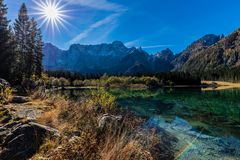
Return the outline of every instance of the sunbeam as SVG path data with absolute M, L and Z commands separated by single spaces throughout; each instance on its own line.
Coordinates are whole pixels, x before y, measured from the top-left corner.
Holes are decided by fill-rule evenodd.
M 66 28 L 65 24 L 69 22 L 66 21 L 67 15 L 67 10 L 64 10 L 65 5 L 61 5 L 61 1 L 53 0 L 45 0 L 41 1 L 37 0 L 33 0 L 33 1 L 37 6 L 33 8 L 38 12 L 32 14 L 38 15 L 40 15 L 39 16 L 38 20 L 41 21 L 40 27 L 44 26 L 43 25 L 47 28 L 51 27 L 52 31 L 55 31 L 56 28 L 59 32 L 59 26 Z

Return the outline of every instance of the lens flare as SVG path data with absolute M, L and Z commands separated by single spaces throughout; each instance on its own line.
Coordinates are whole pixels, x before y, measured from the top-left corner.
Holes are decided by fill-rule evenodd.
M 61 5 L 61 1 L 59 0 L 33 0 L 33 1 L 36 5 L 37 6 L 33 8 L 38 11 L 34 14 L 41 16 L 37 19 L 40 21 L 42 21 L 40 25 L 41 28 L 44 24 L 48 29 L 49 27 L 49 25 L 54 32 L 55 28 L 59 30 L 59 26 L 66 28 L 65 25 L 67 23 L 66 18 L 69 17 L 65 14 L 67 14 L 67 10 L 64 10 L 65 5 Z

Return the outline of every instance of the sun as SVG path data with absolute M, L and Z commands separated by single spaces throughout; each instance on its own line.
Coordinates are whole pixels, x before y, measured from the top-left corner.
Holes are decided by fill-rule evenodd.
M 47 19 L 54 20 L 59 19 L 60 14 L 61 15 L 57 7 L 56 6 L 52 6 L 50 5 L 45 8 L 44 9 L 44 15 L 45 15 Z
M 59 31 L 59 26 L 61 26 L 65 28 L 65 26 L 64 24 L 68 22 L 66 21 L 67 15 L 67 10 L 64 10 L 65 5 L 61 5 L 61 1 L 59 0 L 33 0 L 33 1 L 36 5 L 37 6 L 33 9 L 37 10 L 36 15 L 40 15 L 39 16 L 38 20 L 42 21 L 40 25 L 41 28 L 44 24 L 48 29 L 49 27 L 50 26 L 53 31 L 54 31 L 56 27 Z

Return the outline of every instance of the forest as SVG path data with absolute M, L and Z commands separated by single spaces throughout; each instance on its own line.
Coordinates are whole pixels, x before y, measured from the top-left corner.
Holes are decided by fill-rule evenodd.
M 18 17 L 12 26 L 8 24 L 11 22 L 7 18 L 7 6 L 3 4 L 3 0 L 1 0 L 0 3 L 0 47 L 0 77 L 5 79 L 12 84 L 20 84 L 32 78 L 33 80 L 40 78 L 43 71 L 42 62 L 43 55 L 42 51 L 43 43 L 42 38 L 41 31 L 35 19 L 28 16 L 27 8 L 25 4 L 22 5 L 19 12 Z

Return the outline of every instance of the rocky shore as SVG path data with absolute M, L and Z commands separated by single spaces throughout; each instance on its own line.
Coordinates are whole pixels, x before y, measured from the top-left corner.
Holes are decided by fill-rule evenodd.
M 36 153 L 39 148 L 43 143 L 46 137 L 56 136 L 60 136 L 57 130 L 46 126 L 41 125 L 30 120 L 28 120 L 28 116 L 26 113 L 26 119 L 22 113 L 13 111 L 15 110 L 12 109 L 18 105 L 16 104 L 12 104 L 1 107 L 0 110 L 1 117 L 0 120 L 0 159 L 2 160 L 6 160 L 17 159 L 22 160 L 27 159 L 31 157 Z M 31 116 L 29 117 L 32 119 L 35 117 Z

